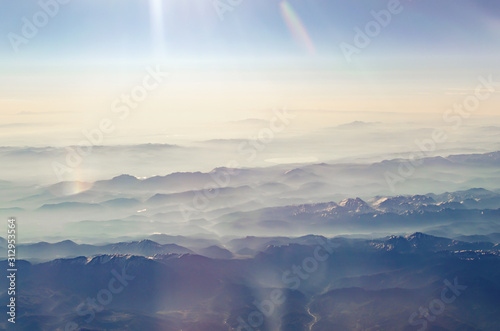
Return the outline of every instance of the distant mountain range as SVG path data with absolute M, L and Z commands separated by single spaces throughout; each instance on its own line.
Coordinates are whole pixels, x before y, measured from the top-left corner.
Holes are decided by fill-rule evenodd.
M 16 327 L 22 330 L 102 330 L 243 331 L 418 330 L 425 325 L 427 330 L 498 330 L 500 311 L 500 152 L 484 154 L 424 158 L 411 176 L 402 178 L 392 192 L 384 176 L 389 172 L 397 174 L 408 161 L 396 159 L 373 163 L 292 164 L 261 168 L 217 168 L 209 172 L 181 172 L 144 178 L 126 175 L 94 182 L 75 181 L 35 187 L 0 181 L 0 215 L 17 217 L 19 226 L 17 247 L 18 287 L 16 295 L 19 309 Z M 7 302 L 8 278 L 0 278 L 0 300 Z M 6 253 L 7 240 L 0 238 L 0 252 Z M 7 329 L 7 321 L 0 319 L 0 329 Z M 167 147 L 145 146 L 155 150 Z M 7 268 L 5 260 L 0 265 Z
M 430 229 L 434 231 L 439 231 L 437 227 L 448 224 L 457 224 L 456 232 L 460 233 L 467 225 L 480 224 L 484 227 L 483 231 L 490 233 L 500 230 L 498 221 L 500 214 L 500 194 L 483 189 L 472 189 L 450 193 L 387 197 L 376 196 L 366 202 L 359 198 L 342 200 L 338 204 L 334 202 L 272 207 L 243 212 L 237 212 L 225 215 L 216 219 L 214 227 L 222 233 L 227 232 L 234 233 L 237 228 L 250 234 L 257 230 L 272 229 L 288 234 L 299 233 L 311 229 L 317 233 L 341 233 L 371 231 L 400 231 L 407 232 L 413 230 Z
M 441 313 L 428 323 L 430 330 L 497 330 L 500 311 L 500 247 L 490 242 L 466 242 L 419 233 L 370 240 L 339 237 L 330 239 L 320 236 L 307 236 L 298 238 L 278 237 L 250 237 L 226 241 L 231 250 L 247 249 L 257 252 L 254 257 L 230 258 L 228 249 L 208 247 L 204 252 L 216 255 L 213 259 L 188 252 L 168 253 L 169 248 L 148 240 L 99 246 L 101 250 L 116 250 L 115 254 L 76 257 L 35 264 L 18 260 L 19 302 L 21 306 L 16 326 L 23 330 L 62 330 L 69 323 L 76 323 L 84 330 L 235 330 L 261 309 L 266 312 L 260 325 L 260 330 L 417 330 L 409 320 L 413 313 L 439 299 L 446 284 L 459 285 L 454 290 L 460 292 L 455 301 L 446 303 Z M 56 250 L 83 250 L 92 247 L 66 241 L 56 244 L 39 244 L 21 247 L 19 251 L 38 248 L 40 254 Z M 107 289 L 112 279 L 116 279 L 113 286 L 121 289 L 104 302 L 102 289 Z M 283 302 L 270 308 L 261 303 L 278 294 L 283 295 Z M 87 298 L 98 298 L 96 307 L 89 306 Z M 146 256 L 120 254 L 126 250 L 138 252 Z M 8 288 L 7 279 L 1 279 L 0 286 Z M 3 301 L 7 298 L 5 290 L 0 296 Z M 412 322 L 423 320 L 421 315 Z M 0 327 L 7 327 L 4 319 Z M 91 312 L 96 315 L 90 320 Z M 6 268 L 5 261 L 0 264 Z
M 0 214 L 6 217 L 15 215 L 29 224 L 23 235 L 30 241 L 41 240 L 52 241 L 56 238 L 77 240 L 95 238 L 94 243 L 109 241 L 107 233 L 113 233 L 115 237 L 128 237 L 140 240 L 154 233 L 193 236 L 231 236 L 259 235 L 264 231 L 275 231 L 288 236 L 300 236 L 311 232 L 328 234 L 377 232 L 386 233 L 422 231 L 438 235 L 484 235 L 500 232 L 497 219 L 500 206 L 499 169 L 500 152 L 482 154 L 454 155 L 447 157 L 425 157 L 410 176 L 401 177 L 392 190 L 387 181 L 387 172 L 400 176 L 400 167 L 408 162 L 402 158 L 372 163 L 332 163 L 279 165 L 265 168 L 216 168 L 209 172 L 180 172 L 143 178 L 122 174 L 111 179 L 92 182 L 63 182 L 52 185 L 27 188 L 19 184 L 2 182 L 6 193 L 0 203 Z M 451 234 L 447 233 L 451 224 L 458 224 Z M 470 232 L 474 224 L 478 232 Z

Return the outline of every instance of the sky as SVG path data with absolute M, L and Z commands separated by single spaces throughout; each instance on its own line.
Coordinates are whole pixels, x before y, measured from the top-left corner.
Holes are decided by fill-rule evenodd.
M 363 119 L 369 114 L 386 114 L 383 121 L 392 119 L 391 113 L 436 119 L 449 107 L 474 91 L 479 76 L 493 75 L 499 81 L 500 4 L 496 1 L 379 1 L 355 1 L 325 0 L 307 1 L 243 0 L 239 2 L 199 0 L 133 0 L 40 1 L 2 1 L 0 7 L 3 16 L 0 25 L 0 146 L 63 146 L 77 143 L 85 130 L 93 130 L 105 119 L 110 119 L 117 129 L 103 143 L 112 144 L 156 142 L 169 143 L 186 140 L 227 139 L 239 137 L 237 130 L 224 130 L 225 123 L 270 117 L 273 109 L 290 109 L 303 114 L 299 129 L 312 130 Z M 159 84 L 123 120 L 112 110 L 115 102 L 141 84 L 150 71 L 156 69 L 166 73 Z M 356 29 L 364 30 L 375 22 L 374 13 L 386 19 L 365 45 L 355 43 Z M 498 94 L 482 104 L 477 116 L 495 116 L 498 111 Z M 346 59 L 345 46 L 356 47 L 357 51 Z

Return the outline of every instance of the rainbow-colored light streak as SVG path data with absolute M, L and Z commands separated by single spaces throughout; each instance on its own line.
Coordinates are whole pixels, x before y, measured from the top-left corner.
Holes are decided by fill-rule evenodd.
M 300 18 L 295 11 L 291 5 L 286 1 L 282 1 L 280 4 L 281 13 L 289 29 L 293 35 L 297 42 L 298 42 L 311 54 L 315 54 L 316 50 L 314 44 L 309 35 Z

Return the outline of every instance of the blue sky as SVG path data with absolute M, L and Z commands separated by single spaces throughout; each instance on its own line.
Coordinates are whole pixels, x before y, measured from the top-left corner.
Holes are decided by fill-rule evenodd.
M 22 17 L 30 18 L 41 8 L 36 1 L 3 1 L 1 5 L 3 15 L 1 29 L 4 33 L 0 45 L 1 57 L 6 60 L 39 61 L 83 60 L 88 61 L 122 59 L 132 61 L 148 59 L 154 55 L 156 37 L 152 27 L 153 16 L 151 12 L 155 1 L 126 0 L 122 1 L 74 0 L 60 6 L 58 14 L 49 21 L 27 45 L 21 45 L 19 54 L 14 54 L 6 36 L 9 32 L 20 33 L 23 24 Z M 162 17 L 163 22 L 155 27 L 161 28 L 165 47 L 164 59 L 183 58 L 212 58 L 292 56 L 310 56 L 292 36 L 280 11 L 280 1 L 272 0 L 243 1 L 231 11 L 225 12 L 224 21 L 220 20 L 212 2 L 208 0 L 166 0 L 161 2 L 162 12 L 154 14 Z M 500 35 L 500 4 L 496 1 L 414 1 L 401 1 L 402 10 L 363 53 L 365 57 L 380 55 L 390 56 L 415 53 L 488 56 L 499 49 L 498 42 Z M 342 42 L 351 42 L 354 36 L 353 27 L 362 27 L 372 19 L 370 12 L 385 9 L 389 1 L 338 1 L 326 0 L 306 1 L 290 0 L 289 4 L 297 13 L 315 46 L 319 56 L 335 59 L 341 57 L 338 45 Z
M 373 20 L 372 11 L 387 10 L 390 1 L 369 1 L 319 0 L 311 1 L 243 0 L 220 18 L 212 0 L 74 0 L 60 5 L 56 14 L 15 52 L 9 40 L 15 34 L 21 36 L 25 18 L 31 22 L 41 9 L 39 2 L 31 1 L 5 1 L 1 2 L 0 39 L 0 120 L 6 129 L 0 135 L 5 144 L 70 144 L 78 141 L 82 130 L 94 126 L 109 110 L 110 106 L 118 96 L 134 87 L 142 78 L 148 66 L 161 66 L 173 76 L 141 105 L 142 112 L 123 128 L 161 135 L 200 133 L 227 122 L 256 118 L 265 118 L 271 109 L 282 108 L 338 113 L 348 111 L 398 112 L 439 114 L 462 97 L 449 91 L 473 89 L 479 75 L 499 77 L 500 2 L 461 0 L 455 1 L 401 1 L 401 9 L 377 35 L 348 62 L 339 47 L 341 43 L 354 44 L 355 27 L 362 29 Z M 317 127 L 340 124 L 347 119 L 333 116 L 327 120 L 310 115 Z M 482 110 L 489 115 L 498 112 L 495 99 L 486 102 Z

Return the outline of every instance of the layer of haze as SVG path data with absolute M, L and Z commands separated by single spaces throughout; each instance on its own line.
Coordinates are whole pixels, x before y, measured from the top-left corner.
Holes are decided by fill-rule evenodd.
M 285 3 L 298 19 L 293 26 L 283 10 L 283 1 L 248 1 L 224 13 L 222 21 L 211 1 L 131 1 L 122 2 L 84 1 L 60 5 L 57 14 L 31 38 L 15 52 L 7 36 L 10 32 L 21 35 L 24 17 L 29 19 L 41 9 L 36 1 L 2 3 L 5 18 L 0 25 L 5 37 L 0 42 L 0 137 L 2 146 L 62 146 L 78 144 L 82 139 L 82 131 L 94 129 L 103 118 L 110 118 L 116 125 L 116 130 L 105 137 L 103 144 L 167 143 L 174 144 L 204 140 L 246 138 L 253 128 L 245 130 L 235 129 L 226 123 L 249 120 L 268 120 L 272 109 L 287 109 L 302 112 L 301 120 L 295 124 L 295 132 L 305 133 L 358 120 L 365 121 L 399 122 L 403 117 L 439 122 L 444 111 L 474 91 L 480 76 L 498 78 L 498 3 L 493 1 L 462 1 L 451 4 L 423 1 L 401 2 L 401 13 L 392 16 L 390 23 L 348 62 L 339 46 L 343 42 L 354 45 L 355 27 L 364 28 L 373 18 L 369 12 L 387 9 L 388 2 L 290 1 Z M 111 110 L 113 102 L 142 82 L 148 67 L 160 69 L 170 74 L 123 122 Z M 474 115 L 477 119 L 497 114 L 498 93 L 482 103 Z

